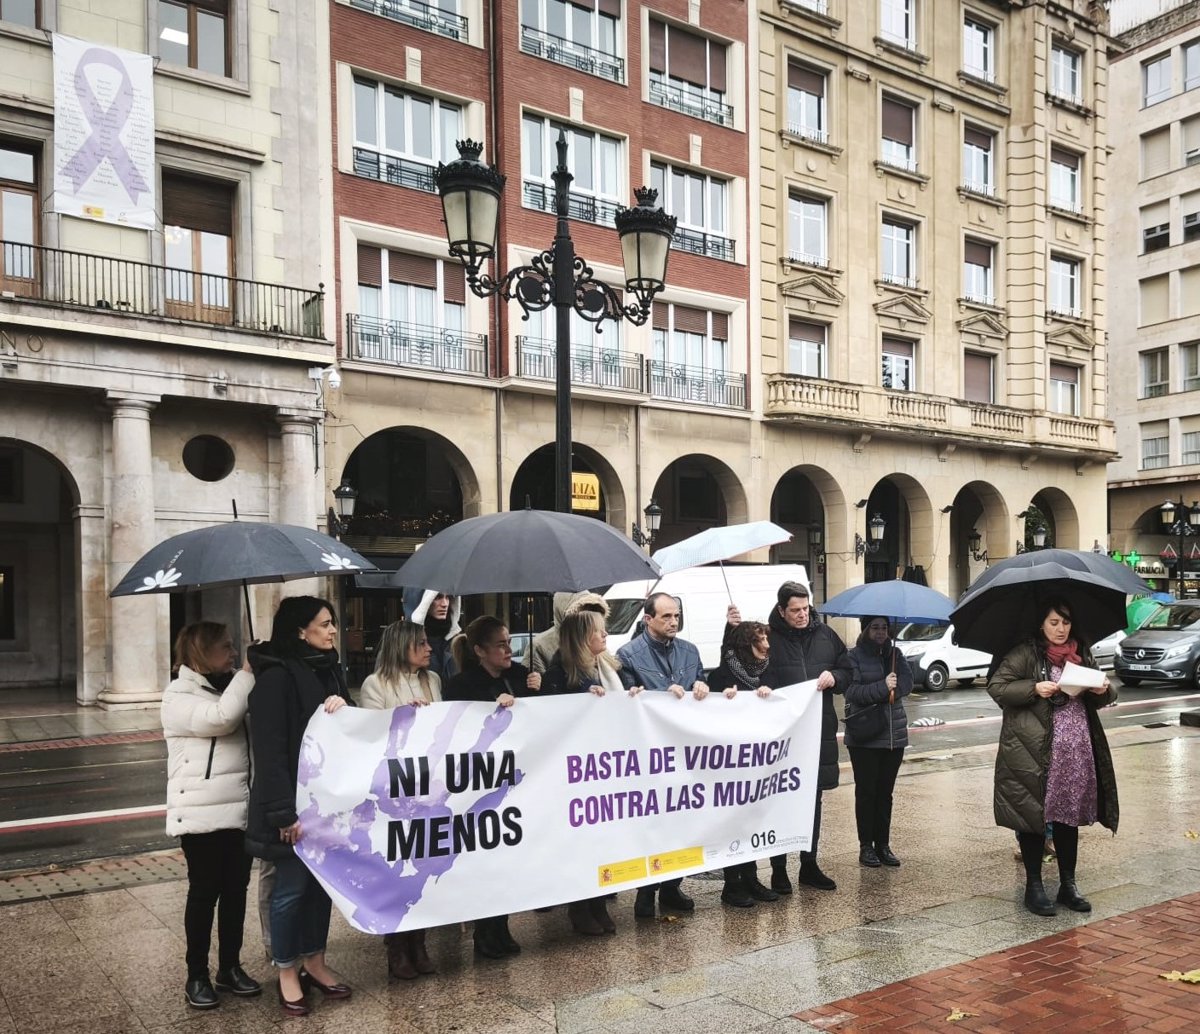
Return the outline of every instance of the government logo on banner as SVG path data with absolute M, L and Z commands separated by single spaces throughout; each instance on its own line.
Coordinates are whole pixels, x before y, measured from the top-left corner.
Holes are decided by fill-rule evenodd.
M 53 207 L 57 213 L 152 230 L 156 226 L 154 85 L 151 56 L 55 34 L 53 38 L 55 102 Z
M 661 692 L 521 698 L 508 710 L 483 703 L 446 703 L 381 711 L 349 707 L 329 716 L 319 709 L 306 728 L 299 768 L 297 808 L 302 834 L 296 849 L 352 925 L 371 934 L 416 929 L 588 898 L 772 855 L 807 849 L 811 844 L 821 725 L 821 697 L 813 681 L 759 698 L 753 693 L 680 700 Z

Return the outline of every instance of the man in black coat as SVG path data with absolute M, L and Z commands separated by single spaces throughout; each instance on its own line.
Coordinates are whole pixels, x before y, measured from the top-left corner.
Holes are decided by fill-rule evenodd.
M 797 882 L 823 890 L 836 890 L 836 883 L 821 871 L 816 860 L 821 820 L 821 791 L 837 787 L 839 780 L 837 733 L 838 720 L 833 701 L 834 694 L 843 694 L 851 679 L 852 669 L 845 645 L 838 634 L 820 621 L 811 609 L 808 585 L 788 580 L 777 592 L 777 606 L 772 611 L 768 620 L 770 649 L 768 665 L 761 682 L 772 687 L 780 687 L 815 679 L 822 694 L 822 724 L 818 778 L 811 849 L 802 853 Z M 792 888 L 786 869 L 787 855 L 772 856 L 772 889 L 780 893 L 790 893 Z

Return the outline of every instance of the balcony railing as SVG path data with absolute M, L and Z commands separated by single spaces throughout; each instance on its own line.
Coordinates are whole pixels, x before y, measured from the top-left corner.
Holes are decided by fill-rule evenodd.
M 520 47 L 523 52 L 555 62 L 616 83 L 625 83 L 625 68 L 623 58 L 558 36 L 527 25 L 522 25 Z
M 430 193 L 436 193 L 435 166 L 412 160 L 388 155 L 355 146 L 353 154 L 355 175 Z
M 797 122 L 788 122 L 786 131 L 794 136 L 824 145 L 829 144 L 829 135 L 826 129 L 813 127 Z
M 696 367 L 658 360 L 647 360 L 647 378 L 650 395 L 655 398 L 676 401 L 705 403 L 710 405 L 740 409 L 746 409 L 746 374 L 703 367 Z
M 650 79 L 650 98 L 651 102 L 668 109 L 723 126 L 733 126 L 733 107 L 722 99 L 723 95 L 697 87 L 687 89 L 656 79 Z
M 719 235 L 683 228 L 677 228 L 672 243 L 674 249 L 708 257 L 729 261 L 735 261 L 735 245 L 732 239 Z
M 824 269 L 828 268 L 829 262 L 827 256 L 808 253 L 798 250 L 789 250 L 788 255 L 788 262 L 795 264 L 820 268 Z
M 323 288 L 314 291 L 127 260 L 8 241 L 2 241 L 3 264 L 0 268 L 0 298 L 23 299 L 89 310 L 176 320 L 191 323 L 234 327 L 245 330 L 298 337 L 323 338 Z
M 466 40 L 468 32 L 468 21 L 466 17 L 444 11 L 434 4 L 425 3 L 420 0 L 350 0 L 351 5 L 362 10 L 456 40 Z
M 487 373 L 487 339 L 486 335 L 386 320 L 350 313 L 347 317 L 347 343 L 349 358 L 361 361 L 484 377 Z
M 622 353 L 618 350 L 586 346 L 572 342 L 571 375 L 572 384 L 581 387 L 592 386 L 631 392 L 644 392 L 642 360 L 640 356 Z M 517 376 L 533 379 L 554 381 L 557 369 L 555 341 L 549 339 L 521 336 L 517 338 Z
M 571 191 L 568 195 L 568 217 L 581 221 L 610 226 L 615 226 L 615 215 L 619 207 L 617 203 L 592 196 Z M 554 212 L 554 188 L 546 185 L 526 180 L 523 184 L 523 198 L 526 207 L 548 212 Z

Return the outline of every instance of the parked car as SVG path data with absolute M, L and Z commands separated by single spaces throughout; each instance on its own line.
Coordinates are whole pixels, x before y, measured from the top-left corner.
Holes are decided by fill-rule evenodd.
M 1190 682 L 1200 689 L 1200 601 L 1164 604 L 1146 617 L 1137 629 L 1120 643 L 1114 655 L 1114 673 L 1127 685 L 1137 686 L 1143 680 Z
M 907 623 L 896 635 L 896 645 L 909 662 L 915 686 L 923 684 L 929 692 L 942 692 L 953 678 L 962 686 L 970 685 L 978 677 L 985 676 L 992 659 L 990 654 L 962 647 L 956 643 L 953 625 L 918 623 Z
M 1115 653 L 1117 646 L 1128 636 L 1124 629 L 1119 629 L 1091 645 L 1091 653 L 1098 667 L 1104 670 L 1112 670 L 1115 663 Z

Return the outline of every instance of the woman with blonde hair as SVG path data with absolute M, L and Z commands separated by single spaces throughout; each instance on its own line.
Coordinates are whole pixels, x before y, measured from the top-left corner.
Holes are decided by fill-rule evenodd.
M 177 675 L 162 694 L 161 717 L 167 749 L 167 834 L 178 837 L 187 863 L 188 889 L 184 918 L 188 975 L 184 998 L 193 1009 L 209 1009 L 218 1006 L 217 990 L 247 997 L 260 994 L 261 985 L 247 975 L 240 965 L 246 898 L 252 860 L 244 845 L 249 793 L 250 743 L 246 720 L 249 696 L 256 682 L 247 663 L 234 673 L 236 655 L 227 625 L 203 620 L 180 629 L 174 647 Z M 209 977 L 209 957 L 214 911 L 218 922 L 218 965 L 215 988 Z
M 379 643 L 374 671 L 362 684 L 359 702 L 363 708 L 388 709 L 404 706 L 418 707 L 442 701 L 440 677 L 430 670 L 432 648 L 424 626 L 411 622 L 398 621 L 391 624 L 384 630 Z M 414 979 L 423 974 L 432 974 L 437 971 L 426 950 L 426 930 L 388 934 L 384 936 L 389 974 L 399 979 Z

